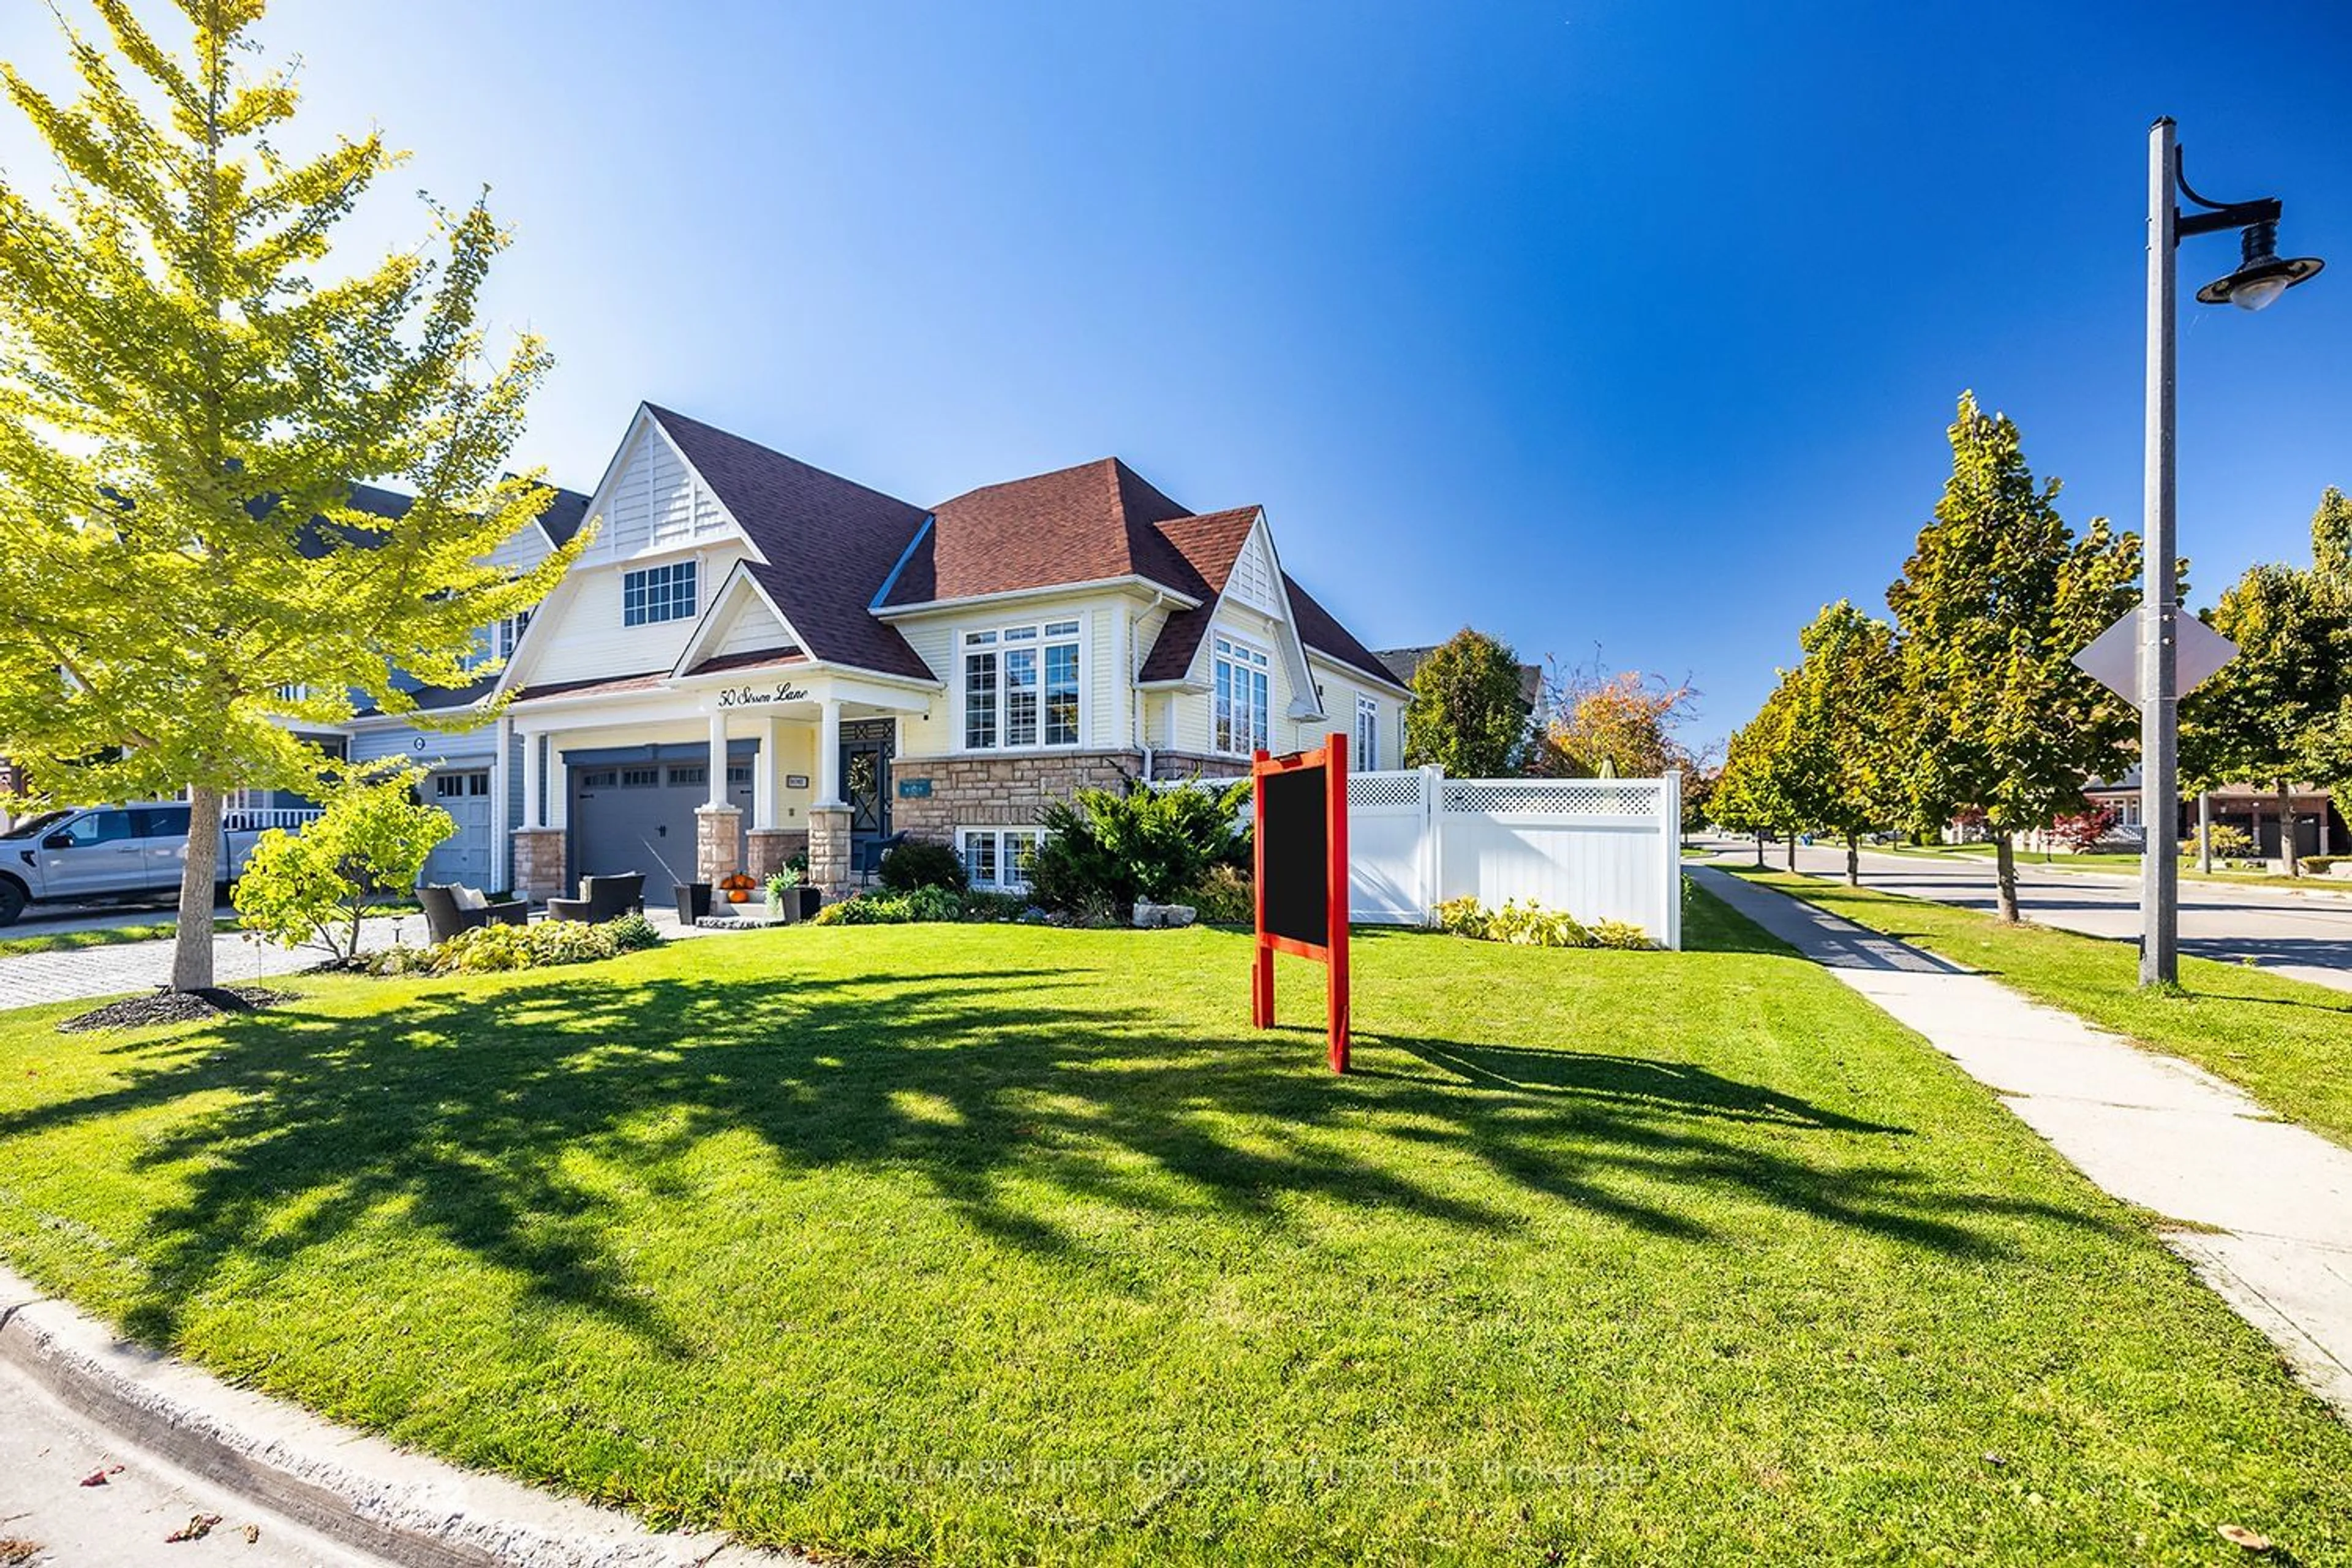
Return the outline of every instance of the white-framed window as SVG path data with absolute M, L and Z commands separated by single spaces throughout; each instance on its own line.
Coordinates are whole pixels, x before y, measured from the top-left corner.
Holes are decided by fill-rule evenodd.
M 494 657 L 503 661 L 510 659 L 523 630 L 530 617 L 527 610 L 478 629 L 473 639 L 473 646 L 464 661 L 466 668 L 472 668 L 487 662 Z
M 1353 743 L 1354 754 L 1350 761 L 1351 768 L 1368 771 L 1379 768 L 1380 705 L 1376 700 L 1360 695 L 1357 699 Z
M 971 887 L 995 890 L 1023 890 L 1028 888 L 1032 865 L 1044 833 L 1039 828 L 979 827 L 958 829 L 957 841 Z
M 963 742 L 967 750 L 1076 746 L 1079 741 L 1080 680 L 1080 622 L 1074 619 L 968 632 L 962 637 Z
M 623 578 L 623 625 L 630 626 L 690 617 L 697 612 L 697 564 L 692 559 L 625 573 Z
M 1266 651 L 1221 633 L 1214 638 L 1214 669 L 1213 740 L 1215 750 L 1225 754 L 1247 755 L 1269 746 L 1270 658 Z

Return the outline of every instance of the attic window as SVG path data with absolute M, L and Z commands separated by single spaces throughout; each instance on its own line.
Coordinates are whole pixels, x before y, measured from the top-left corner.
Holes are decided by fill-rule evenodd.
M 623 577 L 623 617 L 625 627 L 691 617 L 697 609 L 697 569 L 695 561 L 689 560 L 625 573 Z

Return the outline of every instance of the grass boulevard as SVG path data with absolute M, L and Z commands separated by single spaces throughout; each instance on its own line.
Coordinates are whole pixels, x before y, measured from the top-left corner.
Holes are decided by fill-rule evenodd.
M 1797 896 L 1843 918 L 1987 973 L 2026 995 L 2198 1065 L 2244 1088 L 2271 1110 L 2352 1147 L 2352 995 L 2246 965 L 2184 956 L 2179 994 L 2154 994 L 2139 988 L 2135 945 L 2032 924 L 2006 926 L 1985 913 L 1801 874 L 1758 870 L 1747 863 L 1725 861 L 1717 868 Z
M 2218 1526 L 2247 1524 L 2309 1563 L 2352 1550 L 2352 1435 L 2291 1384 L 2271 1350 L 2155 1241 L 2144 1216 L 2105 1199 L 1935 1051 L 1706 897 L 1692 894 L 1684 954 L 1524 950 L 1415 933 L 1359 933 L 1356 1075 L 1327 1073 L 1308 968 L 1285 961 L 1281 1029 L 1244 1029 L 1246 938 L 1225 931 L 1075 932 L 1006 926 L 802 929 L 677 944 L 583 971 L 427 982 L 305 977 L 299 1005 L 200 1028 L 62 1037 L 50 1026 L 79 1004 L 0 1015 L 0 1252 L 141 1341 L 436 1454 L 751 1540 L 878 1563 L 1656 1562 L 1717 1560 L 2227 1561 Z

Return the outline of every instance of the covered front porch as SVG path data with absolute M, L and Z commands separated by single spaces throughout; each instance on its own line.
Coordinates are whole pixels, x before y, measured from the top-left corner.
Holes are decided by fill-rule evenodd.
M 521 817 L 513 833 L 513 887 L 534 901 L 565 894 L 581 876 L 643 872 L 649 901 L 666 901 L 675 882 L 716 883 L 740 871 L 761 880 L 804 853 L 808 881 L 831 900 L 849 890 L 855 846 L 887 830 L 889 774 L 900 714 L 923 712 L 937 696 L 919 685 L 827 669 L 803 662 L 677 678 L 651 676 L 524 695 L 509 711 L 522 743 Z

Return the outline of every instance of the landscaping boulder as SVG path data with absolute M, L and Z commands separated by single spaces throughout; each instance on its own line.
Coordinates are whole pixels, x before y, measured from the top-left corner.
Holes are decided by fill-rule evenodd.
M 1189 926 L 1194 922 L 1196 912 L 1195 907 L 1178 904 L 1154 904 L 1139 900 L 1134 905 L 1133 924 L 1138 929 L 1171 929 Z

